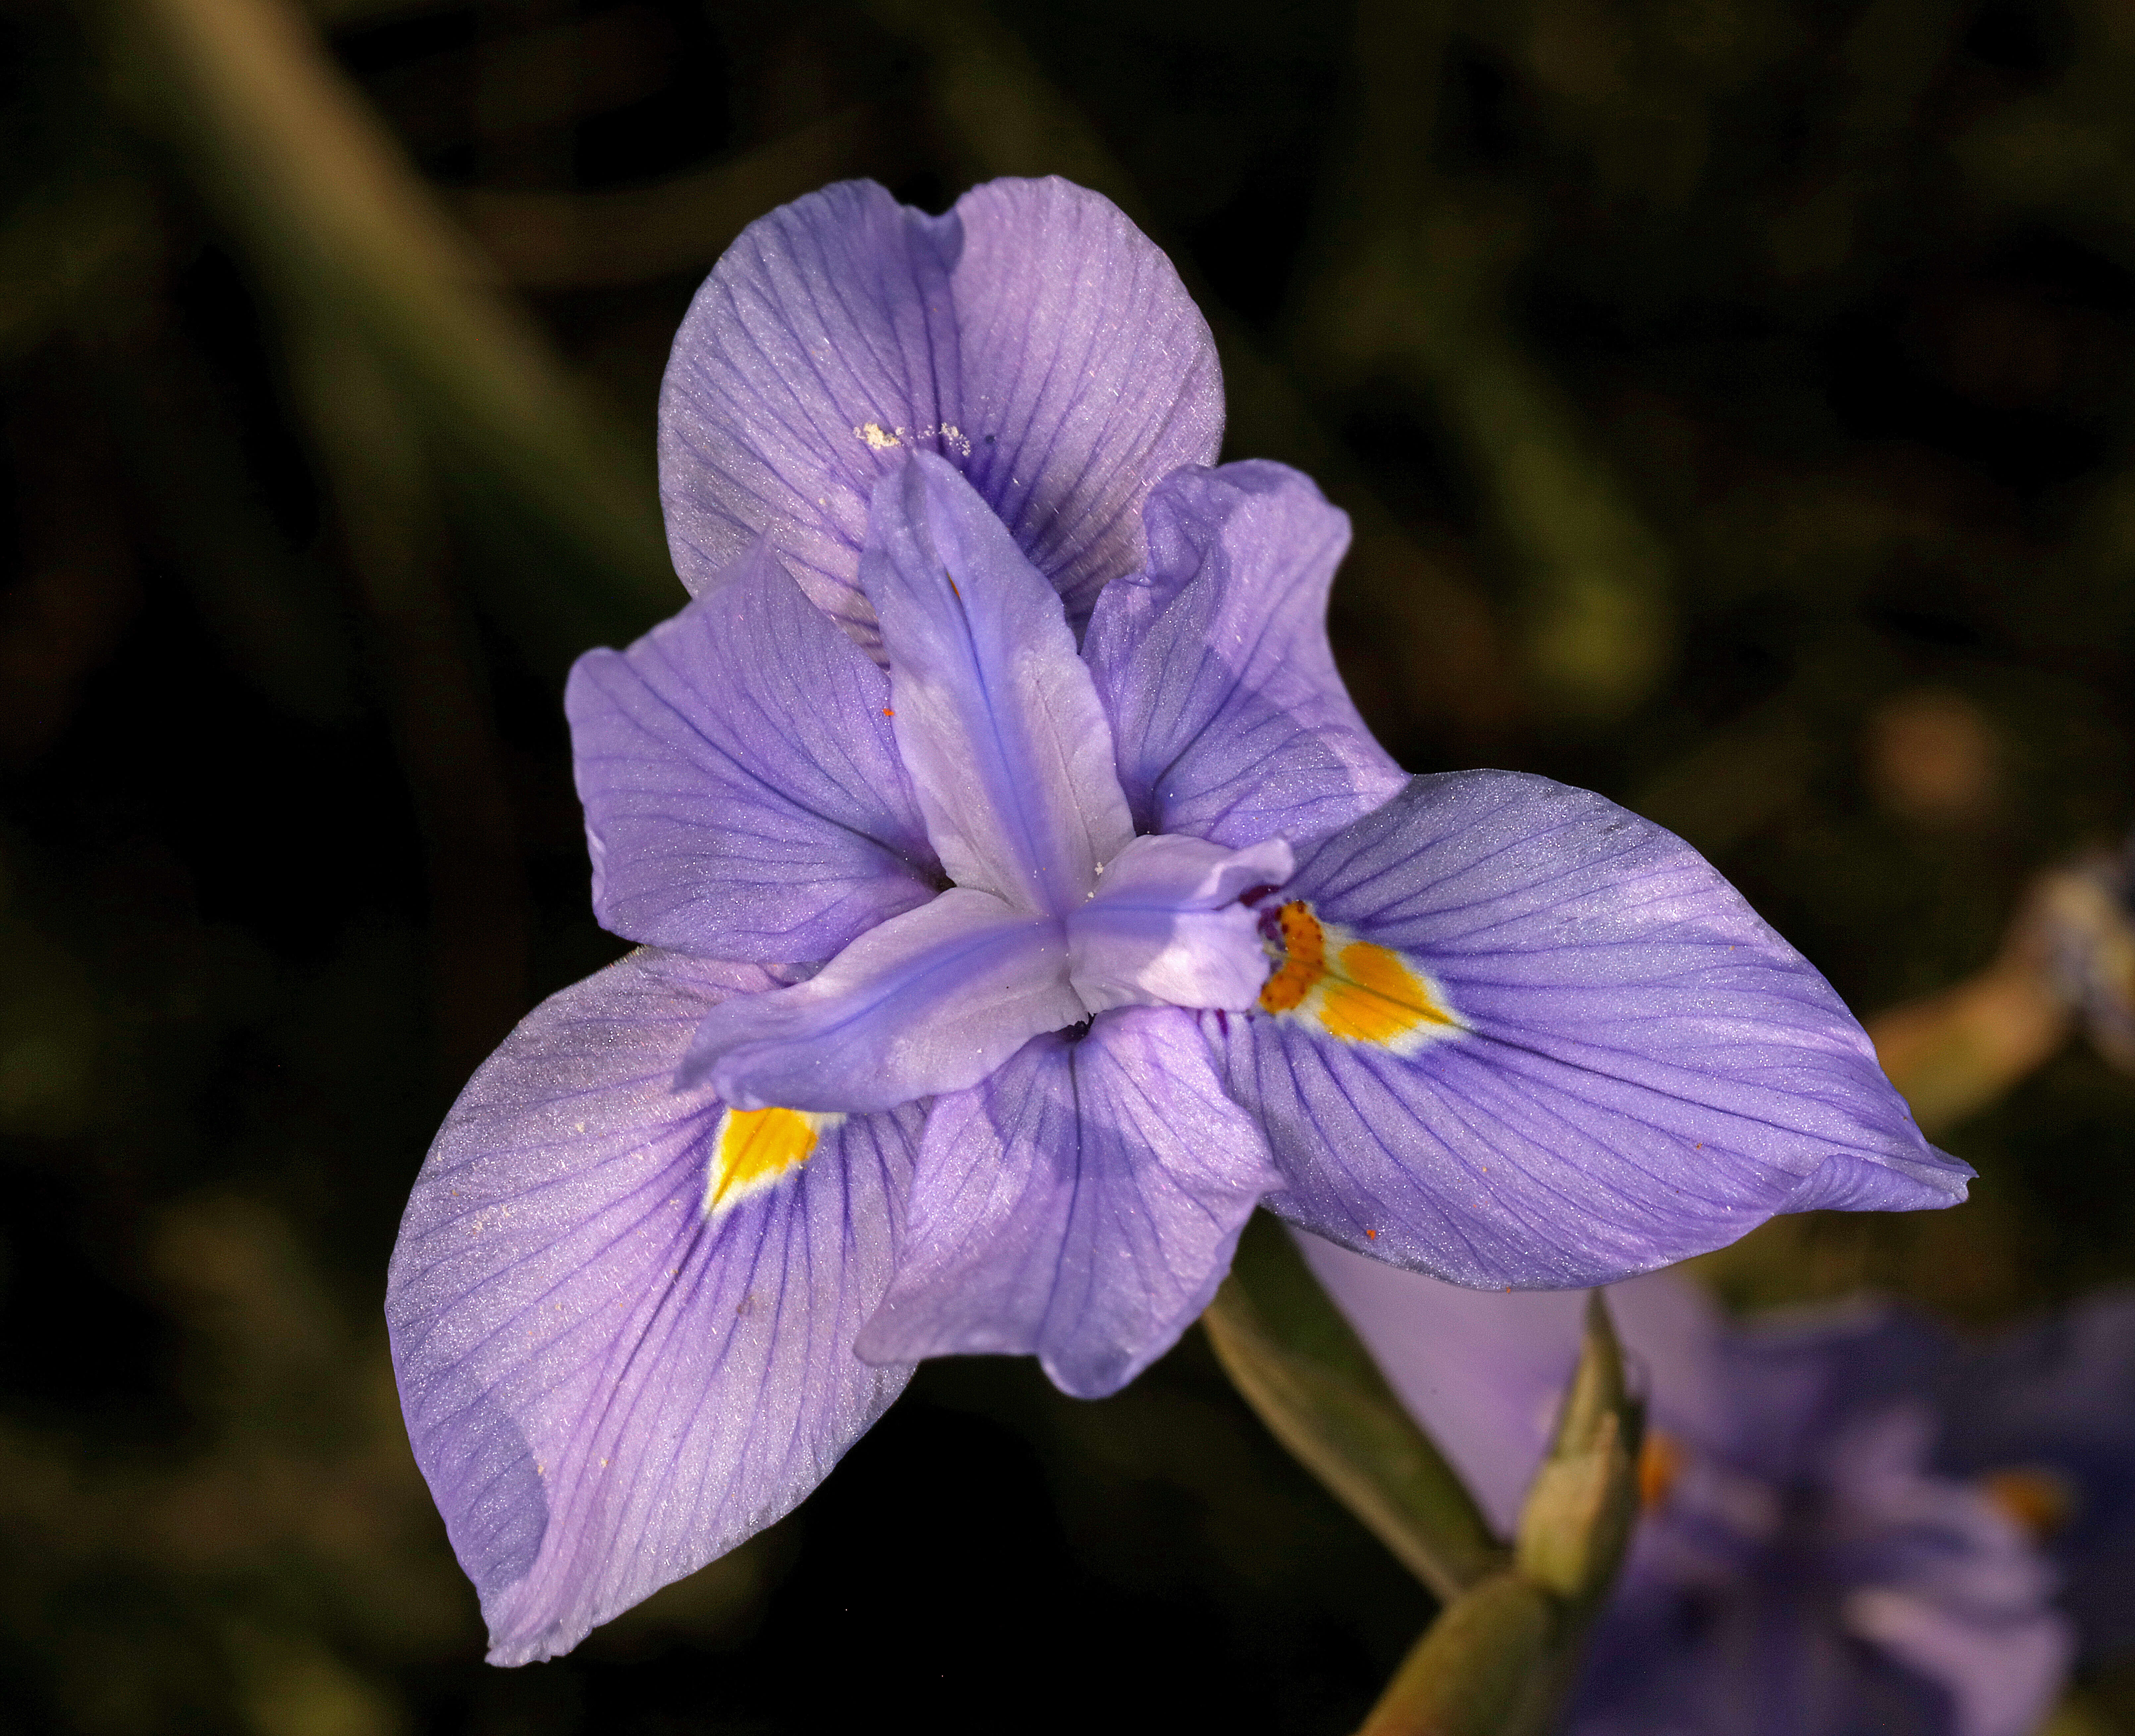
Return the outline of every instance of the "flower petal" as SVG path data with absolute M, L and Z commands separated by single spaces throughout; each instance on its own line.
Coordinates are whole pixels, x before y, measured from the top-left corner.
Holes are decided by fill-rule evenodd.
M 591 651 L 574 665 L 566 695 L 594 877 L 594 907 L 603 926 L 629 938 L 716 958 L 772 961 L 825 960 L 864 931 L 934 896 L 938 869 L 890 730 L 888 681 L 879 668 L 809 602 L 762 544 L 727 578 L 628 650 Z
M 694 591 L 767 534 L 810 597 L 872 647 L 873 616 L 855 584 L 869 497 L 889 463 L 922 449 L 961 466 L 1080 618 L 1101 585 L 1138 563 L 1137 510 L 1150 485 L 1179 465 L 1213 459 L 1222 433 L 1221 380 L 1209 333 L 1167 259 L 1106 199 L 1062 181 L 997 181 L 974 189 L 938 219 L 900 206 L 872 182 L 836 184 L 774 211 L 743 231 L 701 288 L 678 335 L 661 397 L 661 489 L 677 568 Z
M 1334 831 L 1397 794 L 1406 776 L 1365 729 L 1335 669 L 1324 626 L 1329 588 L 1349 539 L 1348 522 L 1303 475 L 1275 463 L 1255 462 L 1179 471 L 1158 486 L 1145 506 L 1148 570 L 1110 586 L 1097 605 L 1084 648 L 1116 734 L 1120 779 L 1138 826 L 1145 831 L 1184 832 L 1237 846 L 1281 834 L 1297 842 Z
M 941 423 L 958 420 L 956 321 L 948 284 L 964 240 L 956 215 L 935 218 L 900 206 L 872 181 L 836 184 L 774 210 L 743 231 L 700 289 L 677 335 L 662 387 L 660 413 L 661 491 L 676 569 L 694 592 L 767 536 L 812 600 L 871 646 L 874 619 L 855 584 L 869 499 L 877 479 L 921 440 L 939 449 Z
M 1018 549 L 992 510 L 947 462 L 921 453 L 877 487 L 861 579 L 879 615 L 890 662 L 897 740 L 935 849 L 957 884 L 985 889 L 1024 910 L 1064 916 L 1088 895 L 1100 868 L 1134 835 L 1113 769 L 1110 729 L 1055 596 Z
M 1358 1250 L 1469 1284 L 1557 1289 L 1607 1281 L 1725 1245 L 1775 1212 L 1815 1208 L 1910 1209 L 1955 1202 L 1971 1170 L 1929 1148 L 1876 1065 L 1866 1037 L 1828 984 L 1687 845 L 1598 796 L 1531 776 L 1479 771 L 1415 779 L 1400 797 L 1319 846 L 1286 887 L 1290 954 L 1247 1020 L 1208 1013 L 1232 1093 L 1260 1118 L 1290 1186 L 1270 1208 Z
M 1571 1291 L 1509 1292 L 1461 1288 L 1350 1251 L 1311 1234 L 1293 1231 L 1309 1265 L 1358 1335 L 1403 1405 L 1445 1453 L 1500 1533 L 1511 1535 L 1532 1477 L 1542 1461 L 1582 1345 L 1584 1297 Z M 1618 1335 L 1643 1383 L 1649 1420 L 1673 1435 L 1705 1445 L 1730 1439 L 1731 1393 L 1725 1385 L 1717 1313 L 1693 1284 L 1671 1274 L 1658 1273 L 1610 1287 L 1607 1299 Z
M 819 1125 L 788 1117 L 786 1139 L 749 1148 L 714 1095 L 670 1090 L 675 1065 L 707 1007 L 738 990 L 768 986 L 766 973 L 642 951 L 552 999 L 530 1015 L 466 1089 L 432 1148 L 406 1211 L 389 1279 L 387 1313 L 409 1436 L 461 1560 L 479 1591 L 496 1663 L 518 1663 L 568 1651 L 591 1628 L 761 1530 L 807 1493 L 903 1387 L 909 1369 L 857 1362 L 850 1347 L 888 1283 L 919 1119 L 913 1112 Z
M 1238 901 L 1249 892 L 1281 885 L 1293 869 L 1295 858 L 1287 843 L 1276 838 L 1242 850 L 1228 850 L 1199 839 L 1178 835 L 1136 837 L 1105 869 L 1093 897 L 1068 921 L 1071 977 L 1084 1006 L 1092 1013 L 1134 1003 L 1244 1010 L 1254 1004 L 1270 970 L 1256 912 Z
M 1279 1180 L 1251 1124 L 1224 1096 L 1189 1016 L 1169 1009 L 1140 1008 L 1101 1016 L 1079 1043 L 1052 1035 L 1035 1040 L 978 1088 L 937 1100 L 915 1182 L 905 1260 L 890 1293 L 862 1336 L 863 1353 L 894 1361 L 962 1352 L 1036 1353 L 1054 1384 L 1072 1395 L 1097 1397 L 1119 1389 L 1169 1347 L 1215 1293 L 1256 1200 Z
M 810 980 L 768 994 L 727 1003 L 706 1015 L 675 1077 L 680 1087 L 709 1081 L 726 1100 L 747 1110 L 776 1105 L 803 1110 L 846 1112 L 884 1109 L 977 1083 L 1033 1036 L 1080 1022 L 1086 1015 L 1067 978 L 1066 938 L 1059 922 L 1022 913 L 986 892 L 958 887 L 863 935 Z
M 966 472 L 1063 598 L 1071 621 L 1084 621 L 1103 585 L 1137 568 L 1142 555 L 1139 512 L 1153 485 L 1181 466 L 1211 463 L 1222 442 L 1223 403 L 1219 367 L 1210 331 L 1166 257 L 1106 198 L 1059 178 L 995 181 L 967 191 L 956 206 L 966 239 L 951 281 L 958 312 Z

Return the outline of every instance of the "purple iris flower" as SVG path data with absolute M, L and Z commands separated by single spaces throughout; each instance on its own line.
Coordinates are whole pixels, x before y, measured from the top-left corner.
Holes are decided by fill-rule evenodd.
M 642 950 L 537 1008 L 466 1089 L 415 1184 L 387 1303 L 410 1435 L 488 1618 L 498 1662 L 545 1656 L 789 1509 L 895 1396 L 917 1359 L 953 1352 L 1033 1352 L 1067 1392 L 1109 1393 L 1166 1349 L 1210 1298 L 1255 1204 L 1388 1259 L 1474 1284 L 1566 1286 L 1617 1277 L 1729 1241 L 1775 1211 L 1949 1204 L 1969 1172 L 1927 1148 L 1833 992 L 1689 849 L 1600 798 L 1533 777 L 1478 772 L 1409 780 L 1368 734 L 1334 671 L 1323 612 L 1348 526 L 1303 476 L 1266 462 L 1215 467 L 1222 400 L 1209 333 L 1164 256 L 1101 197 L 1054 181 L 992 182 L 930 218 L 862 182 L 830 187 L 754 224 L 714 268 L 679 334 L 661 401 L 662 497 L 690 606 L 629 650 L 582 659 L 567 694 L 601 921 Z
M 1885 1334 L 1880 1311 L 1843 1310 L 1754 1327 L 1729 1327 L 1694 1285 L 1658 1273 L 1612 1287 L 1609 1300 L 1634 1373 L 1645 1382 L 1648 1429 L 1639 1471 L 1645 1508 L 1618 1586 L 1598 1623 L 1564 1729 L 1582 1736 L 2030 1736 L 2058 1695 L 2075 1647 L 2072 1625 L 2053 1602 L 2060 1576 L 1994 1484 L 1949 1476 L 1934 1458 L 1944 1419 L 1924 1394 L 1950 1366 L 1915 1333 Z M 1410 1408 L 1460 1468 L 1493 1521 L 1509 1535 L 1580 1349 L 1579 1298 L 1460 1290 L 1302 1236 L 1307 1258 Z
M 1979 1345 L 1964 1347 L 1948 1361 L 1939 1390 L 1938 1463 L 1952 1472 L 1984 1479 L 2032 1523 L 2067 1580 L 2062 1601 L 2075 1620 L 2085 1654 L 2097 1656 L 2135 1646 L 2135 1290 L 2108 1293 Z
M 1799 1350 L 1778 1338 L 1763 1347 L 1769 1362 L 1792 1356 L 1805 1400 L 1828 1409 L 1850 1391 L 1910 1392 L 1930 1407 L 1936 1421 L 1931 1457 L 1939 1472 L 1978 1482 L 2028 1526 L 2064 1578 L 2060 1603 L 2074 1620 L 2084 1655 L 2098 1657 L 2135 1645 L 2135 1290 L 2114 1289 L 1982 1339 L 1960 1336 L 1933 1319 L 1897 1304 L 1864 1305 L 1823 1323 Z

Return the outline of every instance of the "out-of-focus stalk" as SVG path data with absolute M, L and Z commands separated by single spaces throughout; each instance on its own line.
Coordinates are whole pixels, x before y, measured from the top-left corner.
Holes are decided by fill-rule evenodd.
M 514 573 L 498 613 L 550 668 L 588 642 L 629 637 L 676 600 L 658 522 L 649 466 L 589 409 L 531 322 L 487 287 L 490 268 L 451 222 L 365 102 L 331 63 L 307 20 L 278 0 L 81 0 L 99 27 L 119 95 L 144 124 L 176 145 L 285 313 L 331 307 L 375 354 L 462 481 L 530 526 L 559 559 Z
M 2104 853 L 2041 875 L 2033 883 L 1995 959 L 1980 973 L 1942 992 L 1878 1013 L 1866 1023 L 1880 1061 L 1925 1133 L 1937 1136 L 1996 1102 L 2060 1049 L 2080 1023 L 2107 1059 L 2123 1070 L 2135 1070 L 2135 910 L 2130 907 L 2128 858 Z
M 526 1010 L 530 905 L 491 714 L 455 601 L 440 571 L 447 544 L 418 433 L 398 396 L 368 351 L 328 312 L 295 327 L 294 375 L 332 492 L 350 567 L 379 651 L 388 711 L 424 843 L 429 899 L 428 949 L 440 1082 L 455 1090 Z

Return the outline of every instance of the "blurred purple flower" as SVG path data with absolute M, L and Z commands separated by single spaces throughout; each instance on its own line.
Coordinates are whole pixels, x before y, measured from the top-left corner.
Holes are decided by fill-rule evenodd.
M 506 1662 L 547 1655 L 790 1508 L 896 1395 L 917 1358 L 955 1352 L 1031 1352 L 1070 1393 L 1112 1391 L 1169 1347 L 1212 1295 L 1255 1202 L 1384 1256 L 1475 1284 L 1577 1285 L 1724 1244 L 1777 1210 L 1946 1205 L 1969 1172 L 1927 1148 L 1836 995 L 1692 851 L 1598 797 L 1532 777 L 1476 772 L 1408 781 L 1363 728 L 1334 669 L 1323 613 L 1348 527 L 1304 476 L 1266 462 L 1213 468 L 1222 407 L 1209 335 L 1164 258 L 1101 197 L 1053 181 L 991 183 L 928 218 L 864 183 L 828 188 L 753 225 L 715 268 L 679 334 L 661 403 L 663 500 L 690 606 L 629 650 L 582 659 L 568 694 L 600 920 L 645 949 L 539 1008 L 462 1094 L 415 1185 L 390 1278 L 389 1317 L 412 1439 Z
M 2119 1289 L 1984 1337 L 1968 1337 L 1905 1304 L 1868 1299 L 1800 1314 L 1791 1327 L 1728 1336 L 1730 1362 L 1769 1400 L 1757 1426 L 1781 1458 L 1805 1453 L 1810 1438 L 1838 1430 L 1872 1394 L 1929 1419 L 1925 1456 L 1934 1474 L 1973 1483 L 2023 1526 L 2059 1571 L 2058 1603 L 2074 1620 L 2082 1655 L 2096 1657 L 2135 1644 L 2135 1291 Z
M 1612 1287 L 1609 1299 L 1634 1372 L 1645 1382 L 1648 1427 L 1640 1471 L 1646 1508 L 1619 1582 L 1598 1624 L 1564 1728 L 1582 1736 L 2028 1736 L 2054 1704 L 2075 1648 L 2071 1623 L 2053 1604 L 2059 1575 L 1993 1483 L 1950 1475 L 1934 1456 L 1945 1419 L 1929 1395 L 1950 1383 L 1953 1342 L 1912 1317 L 1853 1308 L 1755 1327 L 1731 1327 L 1692 1284 L 1658 1273 Z M 1459 1290 L 1305 1237 L 1305 1255 L 1408 1405 L 1467 1477 L 1494 1522 L 1509 1533 L 1579 1351 L 1579 1298 Z

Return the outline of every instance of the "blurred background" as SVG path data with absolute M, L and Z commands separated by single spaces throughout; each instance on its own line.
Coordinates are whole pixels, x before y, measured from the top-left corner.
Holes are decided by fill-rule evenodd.
M 1427 1595 L 1263 1434 L 1196 1334 L 1121 1396 L 1078 1405 L 1023 1362 L 937 1362 L 797 1516 L 545 1666 L 497 1672 L 401 1434 L 379 1306 L 397 1214 L 429 1137 L 465 1076 L 533 1003 L 622 950 L 593 925 L 559 685 L 579 650 L 630 639 L 683 601 L 661 549 L 651 467 L 657 381 L 692 288 L 749 219 L 828 180 L 865 174 L 932 210 L 988 176 L 1058 172 L 1111 194 L 1169 250 L 1216 327 L 1232 400 L 1228 455 L 1281 457 L 1314 473 L 1358 532 L 1334 599 L 1336 648 L 1366 718 L 1411 769 L 1497 764 L 1591 784 L 1702 847 L 1908 1057 L 1921 1119 L 1982 1173 L 1971 1205 L 1941 1215 L 1783 1221 L 1702 1265 L 1737 1307 L 1884 1289 L 1982 1327 L 2135 1274 L 2135 1087 L 2074 1027 L 2126 1009 L 2128 952 L 2040 941 L 2036 876 L 2117 844 L 2135 805 L 2135 8 L 2126 0 L 6 0 L 0 22 L 0 1729 L 91 1736 L 845 1730 L 892 1707 L 942 1728 L 1348 1729 L 1431 1613 Z M 2098 1727 L 2135 1733 L 2135 1679 L 2087 1679 Z M 2100 868 L 2104 926 L 2124 942 L 2125 883 Z

